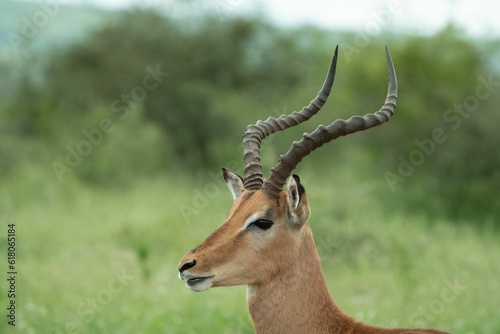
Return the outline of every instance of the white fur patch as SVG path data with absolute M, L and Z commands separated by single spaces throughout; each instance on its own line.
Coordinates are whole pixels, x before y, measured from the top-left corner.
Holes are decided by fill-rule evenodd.
M 298 187 L 296 182 L 293 176 L 291 176 L 288 181 L 287 185 L 289 198 L 291 206 L 291 208 L 294 212 L 296 210 L 299 204 L 300 198 L 298 191 Z
M 252 214 L 248 219 L 247 219 L 243 225 L 242 230 L 245 230 L 248 226 L 249 225 L 257 220 L 262 214 L 260 212 Z
M 212 285 L 212 278 L 208 278 L 198 283 L 192 285 L 188 285 L 187 281 L 186 283 L 186 285 L 190 290 L 194 291 L 199 292 L 209 289 Z
M 234 200 L 236 200 L 241 195 L 244 190 L 244 187 L 243 182 L 239 176 L 233 172 L 227 169 L 224 169 L 225 179 L 226 184 L 228 187 Z

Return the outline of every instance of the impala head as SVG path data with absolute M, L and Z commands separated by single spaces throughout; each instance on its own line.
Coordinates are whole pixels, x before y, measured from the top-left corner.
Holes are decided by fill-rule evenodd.
M 301 140 L 294 142 L 288 152 L 280 157 L 278 164 L 271 169 L 270 176 L 264 181 L 260 159 L 260 144 L 265 137 L 308 120 L 318 112 L 324 104 L 330 92 L 334 79 L 338 50 L 336 49 L 325 82 L 315 99 L 300 111 L 287 115 L 283 115 L 276 119 L 271 117 L 248 127 L 243 136 L 244 178 L 223 167 L 223 176 L 235 202 L 228 214 L 226 221 L 200 244 L 183 257 L 179 264 L 179 278 L 187 280 L 186 285 L 194 291 L 202 291 L 211 287 L 256 284 L 272 280 L 277 274 L 293 265 L 301 245 L 310 211 L 305 192 L 298 176 L 291 173 L 303 158 L 317 148 L 339 137 L 376 126 L 388 121 L 394 112 L 397 96 L 397 84 L 395 72 L 389 52 L 386 47 L 386 52 L 389 71 L 389 84 L 388 93 L 384 104 L 379 111 L 363 116 L 354 116 L 346 120 L 337 120 L 327 126 L 320 125 L 314 132 L 304 134 Z

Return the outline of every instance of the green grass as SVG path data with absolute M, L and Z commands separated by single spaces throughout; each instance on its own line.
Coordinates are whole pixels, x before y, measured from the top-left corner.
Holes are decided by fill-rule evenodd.
M 222 182 L 216 183 L 214 195 L 186 221 L 178 207 L 182 205 L 193 206 L 194 188 L 203 191 L 211 179 L 198 183 L 177 177 L 160 177 L 113 189 L 88 188 L 69 178 L 61 185 L 53 175 L 45 175 L 33 166 L 28 171 L 19 171 L 19 177 L 5 182 L 0 190 L 2 221 L 0 246 L 4 255 L 6 224 L 16 222 L 18 249 L 18 312 L 15 332 L 2 321 L 0 333 L 254 333 L 246 307 L 244 287 L 220 288 L 198 293 L 190 292 L 177 277 L 177 264 L 186 251 L 199 243 L 223 221 L 232 201 Z M 497 297 L 500 286 L 500 263 L 497 258 L 500 251 L 497 233 L 447 221 L 406 214 L 401 210 L 387 211 L 376 196 L 384 191 L 383 181 L 354 180 L 352 172 L 325 172 L 319 177 L 311 173 L 302 175 L 312 209 L 311 224 L 332 296 L 344 311 L 360 320 L 376 325 L 410 327 L 423 325 L 457 333 L 500 333 L 500 305 Z M 116 282 L 117 271 L 126 274 L 125 284 Z M 455 282 L 464 287 L 453 293 L 448 286 Z M 1 280 L 0 291 L 5 294 L 7 281 Z M 97 300 L 92 312 L 92 298 Z

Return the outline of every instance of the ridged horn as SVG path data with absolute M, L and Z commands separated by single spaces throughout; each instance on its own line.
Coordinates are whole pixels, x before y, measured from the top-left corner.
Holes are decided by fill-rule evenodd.
M 295 111 L 289 115 L 282 115 L 278 118 L 269 117 L 266 121 L 259 121 L 255 124 L 248 126 L 246 131 L 243 135 L 244 180 L 244 185 L 245 189 L 256 190 L 261 189 L 263 185 L 263 180 L 262 167 L 260 157 L 260 147 L 263 139 L 272 134 L 281 131 L 299 124 L 309 119 L 319 111 L 326 101 L 330 93 L 334 81 L 338 51 L 338 45 L 335 50 L 325 82 L 315 98 L 311 101 L 309 105 L 304 107 L 299 111 Z
M 302 159 L 316 149 L 329 142 L 341 136 L 368 129 L 382 124 L 388 121 L 394 113 L 396 107 L 397 95 L 397 79 L 396 74 L 390 54 L 387 46 L 385 47 L 389 74 L 389 81 L 387 97 L 384 104 L 379 111 L 363 116 L 353 116 L 347 120 L 343 120 L 339 119 L 327 126 L 321 125 L 312 133 L 305 133 L 300 141 L 295 141 L 287 153 L 281 156 L 277 165 L 271 169 L 270 175 L 265 181 L 261 189 L 274 198 L 278 198 L 287 179 Z

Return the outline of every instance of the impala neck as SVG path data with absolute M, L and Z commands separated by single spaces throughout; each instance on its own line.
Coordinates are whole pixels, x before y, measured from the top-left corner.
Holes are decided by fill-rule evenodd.
M 430 329 L 390 329 L 367 325 L 357 321 L 342 312 L 332 299 L 329 294 L 322 270 L 320 261 L 308 222 L 303 228 L 302 242 L 297 259 L 293 266 L 275 276 L 273 280 L 263 284 L 247 285 L 247 299 L 248 307 L 254 323 L 256 334 L 270 333 L 313 334 L 319 333 L 342 334 L 348 333 L 357 334 L 400 334 L 407 333 L 446 334 L 448 333 Z
M 341 311 L 331 298 L 328 291 L 321 267 L 319 256 L 314 243 L 308 223 L 303 228 L 303 236 L 297 260 L 293 266 L 282 272 L 271 281 L 264 284 L 247 285 L 247 299 L 249 310 L 255 326 L 256 333 L 311 333 L 316 332 L 327 333 L 344 333 L 354 326 L 355 322 Z

